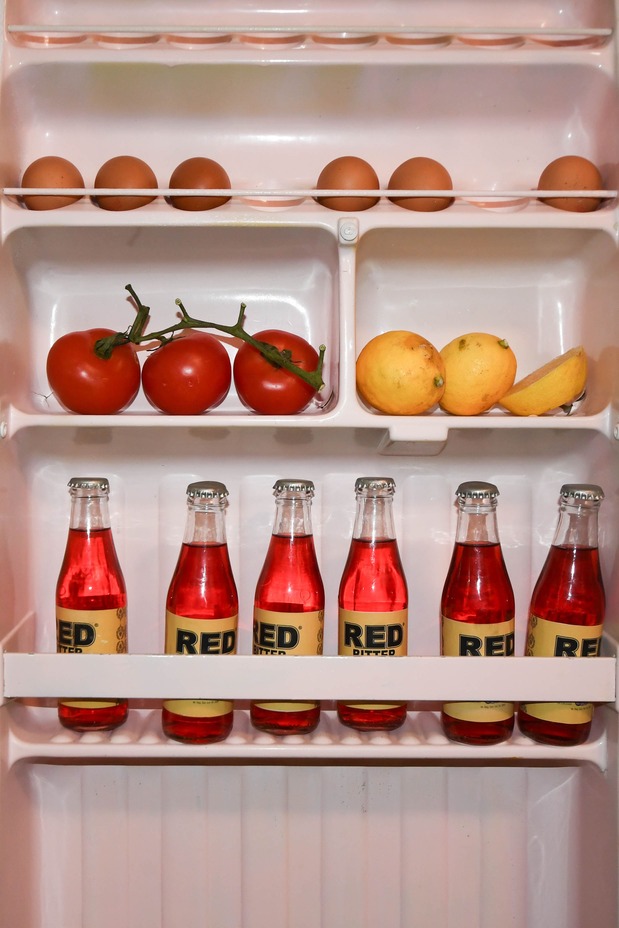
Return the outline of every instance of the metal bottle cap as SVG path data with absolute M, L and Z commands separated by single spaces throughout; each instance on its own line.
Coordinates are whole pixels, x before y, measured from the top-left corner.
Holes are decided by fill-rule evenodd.
M 497 498 L 499 494 L 498 488 L 494 484 L 481 481 L 469 481 L 461 484 L 456 491 L 456 496 L 460 499 L 468 499 L 477 500 L 488 499 L 492 500 Z
M 604 492 L 600 486 L 592 484 L 566 484 L 561 487 L 560 494 L 561 499 L 567 500 L 572 499 L 577 500 L 600 501 L 604 499 Z
M 68 485 L 69 489 L 91 490 L 105 493 L 109 493 L 109 482 L 107 478 L 99 477 L 74 477 L 69 480 Z
M 355 492 L 358 493 L 364 492 L 370 495 L 386 492 L 395 492 L 395 482 L 393 478 L 389 477 L 358 477 L 355 483 Z
M 228 491 L 226 487 L 223 483 L 215 481 L 200 481 L 189 484 L 187 488 L 187 497 L 191 499 L 224 499 L 228 497 Z
M 314 483 L 310 480 L 285 478 L 277 480 L 273 487 L 274 495 L 284 492 L 290 492 L 303 493 L 311 498 L 314 494 Z

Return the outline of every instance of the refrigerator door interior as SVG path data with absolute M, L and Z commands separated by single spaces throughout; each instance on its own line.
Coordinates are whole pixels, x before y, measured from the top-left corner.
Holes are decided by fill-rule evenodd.
M 337 928 L 341 925 L 456 928 L 618 928 L 616 643 L 619 639 L 619 329 L 617 13 L 611 0 L 523 0 L 516 6 L 484 0 L 389 1 L 373 7 L 342 0 L 258 6 L 249 0 L 96 2 L 59 5 L 48 0 L 4 0 L 0 71 L 0 643 L 0 928 L 199 928 Z M 150 333 L 178 323 L 179 299 L 192 319 L 233 327 L 243 304 L 246 332 L 285 329 L 324 349 L 323 385 L 303 412 L 266 415 L 248 409 L 234 383 L 220 405 L 200 415 L 166 415 L 152 406 L 142 389 L 123 412 L 101 415 L 72 412 L 50 388 L 46 361 L 51 346 L 66 333 L 100 327 L 126 333 L 137 316 L 127 284 L 150 309 Z M 356 390 L 356 358 L 372 338 L 398 329 L 419 334 L 438 349 L 470 332 L 489 333 L 510 344 L 520 379 L 575 346 L 587 356 L 586 392 L 543 415 L 515 416 L 496 404 L 479 415 L 451 415 L 436 406 L 418 415 L 391 415 L 365 404 Z M 608 601 L 602 656 L 593 662 L 524 658 L 530 596 L 553 537 L 560 487 L 573 482 L 601 484 L 600 555 Z M 469 479 L 497 484 L 499 537 L 516 600 L 515 656 L 480 662 L 440 657 L 440 599 L 454 544 L 456 487 Z M 109 478 L 112 531 L 128 589 L 129 654 L 115 657 L 56 654 L 55 586 L 67 538 L 70 477 L 96 474 Z M 393 660 L 338 658 L 338 589 L 353 529 L 357 476 L 393 477 L 395 528 L 410 595 L 408 656 Z M 293 665 L 252 654 L 253 597 L 273 526 L 273 483 L 284 476 L 314 481 L 312 520 L 326 599 L 323 654 Z M 228 488 L 227 537 L 239 598 L 238 655 L 184 659 L 164 654 L 165 596 L 183 538 L 188 483 L 221 480 Z M 559 700 L 597 703 L 587 742 L 564 748 L 533 743 L 516 728 L 508 741 L 485 747 L 449 742 L 440 725 L 440 707 L 445 699 Z M 165 698 L 234 699 L 234 727 L 228 739 L 211 745 L 182 744 L 164 736 L 160 708 Z M 590 211 L 560 209 L 540 199 L 539 178 L 548 164 L 565 155 L 584 157 L 599 168 L 601 188 L 567 191 L 597 201 Z M 433 158 L 448 171 L 452 185 L 432 192 L 450 203 L 437 211 L 405 208 L 390 199 L 389 180 L 398 166 L 415 157 Z M 59 208 L 29 209 L 22 178 L 28 165 L 49 155 L 68 159 L 82 175 L 72 203 Z M 251 700 L 313 698 L 321 700 L 321 722 L 313 734 L 278 737 L 255 730 L 248 715 Z M 56 700 L 62 697 L 128 697 L 129 720 L 113 732 L 76 733 L 59 725 Z M 329 209 L 316 195 L 322 169 L 338 157 L 364 159 L 378 180 L 362 187 L 363 209 Z M 358 732 L 338 722 L 336 701 L 350 698 L 407 700 L 407 720 L 394 732 Z M 142 159 L 156 176 L 153 190 L 120 179 L 105 191 L 151 198 L 136 209 L 105 209 L 95 179 L 102 164 L 119 155 Z M 230 188 L 183 188 L 186 195 L 227 200 L 195 211 L 174 207 L 171 176 L 181 161 L 209 157 L 225 169 Z M 432 188 L 412 186 L 402 193 L 429 201 Z M 219 334 L 232 363 L 240 340 Z M 63 195 L 43 180 L 31 196 Z M 326 193 L 346 196 L 346 176 Z M 155 345 L 137 351 L 142 367 Z

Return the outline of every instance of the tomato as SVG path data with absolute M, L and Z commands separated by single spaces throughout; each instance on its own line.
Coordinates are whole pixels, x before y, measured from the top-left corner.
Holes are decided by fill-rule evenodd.
M 215 336 L 189 329 L 150 353 L 144 363 L 142 371 L 142 383 L 145 395 L 151 404 L 164 413 L 172 415 L 198 415 L 220 404 L 228 393 L 231 382 L 231 363 L 225 347 Z
M 72 413 L 102 415 L 117 413 L 131 404 L 137 395 L 140 384 L 140 364 L 133 345 L 127 344 L 115 348 L 109 359 L 103 359 L 95 353 L 94 346 L 99 339 L 114 335 L 114 331 L 106 328 L 94 328 L 89 330 L 70 332 L 60 337 L 52 346 L 47 357 L 47 375 L 50 386 L 60 403 Z
M 317 391 L 309 384 L 290 371 L 272 364 L 253 346 L 245 342 L 239 349 L 234 360 L 233 371 L 235 385 L 240 399 L 249 408 L 259 413 L 269 415 L 284 415 L 298 413 L 307 407 Z M 278 330 L 264 330 L 254 335 L 255 339 L 271 344 L 281 351 L 288 350 L 292 362 L 305 371 L 315 371 L 320 357 L 314 348 L 302 338 L 292 333 Z

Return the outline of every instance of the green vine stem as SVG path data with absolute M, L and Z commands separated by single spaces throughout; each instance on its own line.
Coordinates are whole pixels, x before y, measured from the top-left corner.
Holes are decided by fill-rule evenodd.
M 133 324 L 126 332 L 120 333 L 98 340 L 95 346 L 96 353 L 102 358 L 109 358 L 116 347 L 130 343 L 135 344 L 157 340 L 162 346 L 171 341 L 178 332 L 188 329 L 211 328 L 248 343 L 258 350 L 269 363 L 278 368 L 283 368 L 297 376 L 314 388 L 318 393 L 325 385 L 323 379 L 323 368 L 326 345 L 321 345 L 318 350 L 319 358 L 315 371 L 306 371 L 293 362 L 291 353 L 289 349 L 280 350 L 268 343 L 255 338 L 245 331 L 243 324 L 247 304 L 241 303 L 239 315 L 235 324 L 230 326 L 196 319 L 189 315 L 180 299 L 175 300 L 182 316 L 178 322 L 157 332 L 144 334 L 150 313 L 150 308 L 142 303 L 131 284 L 127 284 L 125 288 L 136 302 L 137 314 Z

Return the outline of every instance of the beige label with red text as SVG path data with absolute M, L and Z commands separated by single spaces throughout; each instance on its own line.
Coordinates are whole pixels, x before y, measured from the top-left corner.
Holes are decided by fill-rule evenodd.
M 338 652 L 340 656 L 407 656 L 408 610 L 404 609 L 387 612 L 368 612 L 339 608 L 339 639 Z M 403 703 L 354 703 L 346 702 L 347 707 L 363 710 L 386 710 L 400 707 Z
M 324 630 L 324 610 L 294 613 L 265 610 L 255 607 L 254 612 L 253 639 L 253 653 L 261 655 L 294 656 L 322 655 Z M 255 703 L 257 707 L 270 711 L 289 712 L 298 712 L 315 708 L 319 704 L 315 702 L 302 702 L 280 701 Z
M 77 653 L 106 654 L 127 653 L 127 614 L 126 607 L 102 610 L 75 610 L 57 606 L 56 613 L 57 653 Z M 108 708 L 116 705 L 118 701 L 92 700 L 61 700 L 63 705 L 73 708 Z
M 583 626 L 552 622 L 530 614 L 528 625 L 525 652 L 527 656 L 540 657 L 594 657 L 599 655 L 603 628 L 602 624 L 594 626 Z M 542 720 L 567 724 L 579 724 L 591 722 L 593 715 L 593 704 L 588 702 L 547 703 L 543 702 L 521 703 L 520 708 L 529 715 Z
M 217 619 L 195 619 L 179 616 L 167 610 L 166 621 L 165 654 L 189 655 L 232 654 L 236 653 L 236 643 L 238 615 Z M 164 701 L 163 705 L 166 710 L 178 715 L 194 718 L 213 718 L 228 714 L 233 708 L 233 701 L 212 699 L 179 699 Z
M 510 620 L 503 623 L 479 624 L 457 621 L 442 616 L 442 640 L 441 653 L 445 656 L 479 657 L 510 656 L 514 654 L 514 621 Z M 514 703 L 494 701 L 468 701 L 443 703 L 443 711 L 451 717 L 462 721 L 481 722 L 497 722 L 509 720 L 514 714 Z

